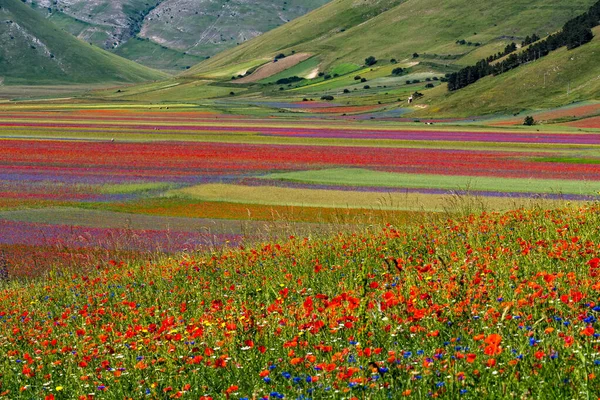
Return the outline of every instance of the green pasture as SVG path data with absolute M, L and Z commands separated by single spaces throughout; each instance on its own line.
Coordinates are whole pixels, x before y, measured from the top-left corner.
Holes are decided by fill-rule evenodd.
M 115 54 L 120 56 L 151 67 L 174 74 L 178 74 L 190 68 L 205 59 L 202 57 L 164 47 L 150 40 L 135 37 L 130 39 L 115 50 Z
M 469 52 L 464 56 L 455 62 L 462 66 L 466 66 L 473 65 L 483 59 L 485 59 L 490 56 L 504 51 L 505 47 L 513 41 L 507 40 L 499 39 L 491 41 L 485 45 L 477 47 L 473 50 Z M 520 45 L 517 41 L 514 42 Z M 463 46 L 469 48 L 471 47 Z
M 471 176 L 457 176 L 395 173 L 354 168 L 336 168 L 334 169 L 312 170 L 306 171 L 273 173 L 262 177 L 263 179 L 315 184 L 373 187 L 408 188 L 431 188 L 449 190 L 460 190 L 527 193 L 562 194 L 595 195 L 599 193 L 600 187 L 600 182 L 569 180 L 532 179 Z
M 449 94 L 444 85 L 428 92 L 422 102 L 430 106 L 426 109 L 414 113 L 415 116 L 468 116 L 495 113 L 512 114 L 522 112 L 531 112 L 563 106 L 568 104 L 597 98 L 600 91 L 600 78 L 597 67 L 600 50 L 600 28 L 594 28 L 595 37 L 590 43 L 570 51 L 565 48 L 559 49 L 536 61 L 497 76 L 489 76 L 467 87 Z
M 242 75 L 246 74 L 250 70 L 255 69 L 268 62 L 272 60 L 269 58 L 259 58 L 252 60 L 248 61 L 225 66 L 217 70 L 200 74 L 196 77 L 203 78 L 210 78 L 215 79 L 222 78 L 229 79 L 234 76 Z
M 417 2 L 398 0 L 387 0 L 357 4 L 354 0 L 337 0 L 315 11 L 203 62 L 189 71 L 190 76 L 218 70 L 229 65 L 263 57 L 270 57 L 281 51 L 306 51 L 322 58 L 325 71 L 344 63 L 362 64 L 365 58 L 372 55 L 381 60 L 396 59 L 400 61 L 412 59 L 413 53 L 459 55 L 478 48 L 455 45 L 456 41 L 461 39 L 486 44 L 503 36 L 524 37 L 533 33 L 544 34 L 557 30 L 569 19 L 587 10 L 594 0 L 579 0 L 566 3 L 560 0 L 523 2 L 516 0 L 498 2 L 487 0 L 475 3 L 464 0 L 454 0 L 447 2 L 427 0 Z

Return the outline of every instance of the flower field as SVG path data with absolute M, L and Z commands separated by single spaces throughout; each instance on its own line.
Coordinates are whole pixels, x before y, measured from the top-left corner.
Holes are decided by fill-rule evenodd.
M 0 223 L 5 227 L 0 244 L 11 260 L 12 275 L 38 275 L 24 263 L 20 246 L 41 246 L 36 266 L 55 258 L 42 255 L 55 248 L 102 249 L 106 261 L 106 249 L 146 252 L 151 249 L 173 252 L 252 242 L 282 234 L 307 232 L 317 226 L 378 224 L 390 219 L 407 221 L 424 213 L 444 211 L 453 197 L 474 195 L 485 209 L 507 209 L 519 207 L 529 198 L 544 198 L 550 207 L 564 201 L 593 201 L 600 189 L 599 136 L 567 127 L 558 132 L 465 125 L 349 121 L 342 117 L 326 119 L 304 114 L 279 118 L 224 114 L 211 109 L 183 107 L 111 107 L 58 104 L 50 112 L 45 105 L 4 105 L 0 113 Z M 311 107 L 327 111 L 328 103 L 309 102 Z M 264 236 L 249 233 L 264 230 Z M 81 240 L 91 235 L 98 240 Z
M 355 234 L 337 234 L 324 239 L 295 237 L 242 250 L 124 264 L 117 259 L 87 272 L 52 273 L 43 281 L 5 283 L 0 298 L 1 396 L 8 398 L 79 399 L 166 398 L 238 399 L 253 398 L 482 398 L 587 398 L 600 390 L 600 350 L 597 329 L 600 261 L 598 231 L 600 210 L 595 206 L 547 211 L 517 211 L 476 215 L 455 219 L 434 219 L 409 227 L 386 226 Z

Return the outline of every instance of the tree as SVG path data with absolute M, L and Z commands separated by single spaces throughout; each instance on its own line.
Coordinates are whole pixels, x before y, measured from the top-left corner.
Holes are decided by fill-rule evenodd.
M 321 97 L 321 100 L 331 101 L 334 100 L 334 96 L 330 95 L 325 95 Z
M 526 116 L 524 120 L 523 125 L 527 126 L 531 126 L 535 125 L 535 121 L 533 117 L 531 116 Z
M 418 58 L 419 56 L 419 54 L 415 52 L 414 54 L 413 52 L 413 58 Z
M 365 59 L 365 65 L 367 66 L 371 66 L 377 63 L 377 61 L 375 57 L 374 56 L 370 56 Z

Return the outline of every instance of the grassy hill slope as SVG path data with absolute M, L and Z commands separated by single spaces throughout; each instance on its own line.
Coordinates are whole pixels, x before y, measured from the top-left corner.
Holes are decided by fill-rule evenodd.
M 271 57 L 278 52 L 288 52 L 292 50 L 313 53 L 321 58 L 325 67 L 344 62 L 362 63 L 365 57 L 372 55 L 380 59 L 395 58 L 399 60 L 412 57 L 415 52 L 430 59 L 454 60 L 463 57 L 479 47 L 459 45 L 455 42 L 462 39 L 483 45 L 505 38 L 518 41 L 534 32 L 543 36 L 560 28 L 563 23 L 586 10 L 594 0 L 558 0 L 542 1 L 508 0 L 498 1 L 486 0 L 474 3 L 466 0 L 450 0 L 443 2 L 432 0 L 386 0 L 363 2 L 352 0 L 336 0 L 315 11 L 255 39 L 210 59 L 189 70 L 186 74 L 201 74 L 229 65 L 246 62 L 254 59 Z
M 447 92 L 445 85 L 435 89 L 425 98 L 425 103 L 430 103 L 431 107 L 418 113 L 424 115 L 479 115 L 489 113 L 514 113 L 526 110 L 557 107 L 574 102 L 600 98 L 600 26 L 594 30 L 595 37 L 592 42 L 571 51 L 562 48 L 541 59 L 498 76 L 489 76 L 472 85 L 452 93 Z
M 0 0 L 0 77 L 4 84 L 38 84 L 83 83 L 138 82 L 166 78 L 165 74 L 140 65 L 83 42 L 56 27 L 19 0 Z
M 279 26 L 324 4 L 330 0 L 261 0 L 250 2 L 242 0 L 48 0 L 23 0 L 41 15 L 80 39 L 152 68 L 179 72 L 209 57 Z

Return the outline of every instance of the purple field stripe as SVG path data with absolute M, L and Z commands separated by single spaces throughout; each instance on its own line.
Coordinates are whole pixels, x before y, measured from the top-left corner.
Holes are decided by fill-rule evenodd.
M 50 246 L 65 245 L 71 248 L 87 248 L 104 247 L 112 243 L 120 248 L 135 251 L 152 251 L 159 250 L 167 252 L 178 252 L 186 250 L 195 250 L 209 246 L 218 246 L 226 244 L 236 246 L 243 241 L 241 235 L 192 232 L 180 232 L 160 230 L 132 230 L 86 227 L 35 223 L 5 220 L 0 219 L 0 244 L 7 245 L 22 244 L 40 246 Z

